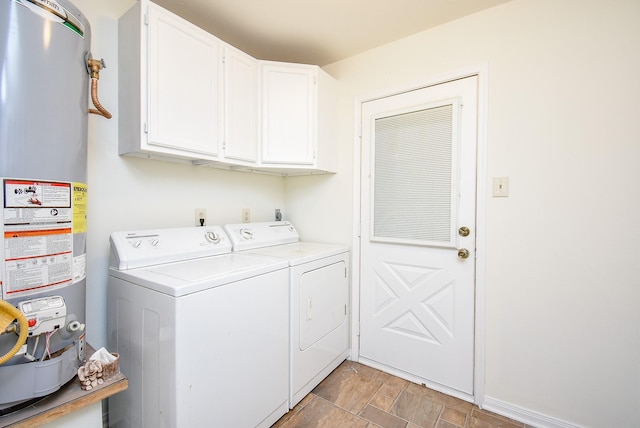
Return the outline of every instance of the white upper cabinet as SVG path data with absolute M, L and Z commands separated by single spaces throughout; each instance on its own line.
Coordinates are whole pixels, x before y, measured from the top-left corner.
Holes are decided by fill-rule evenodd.
M 262 127 L 261 144 L 261 166 L 280 167 L 281 172 L 287 173 L 287 168 L 292 168 L 291 172 L 296 173 L 295 169 L 308 169 L 310 173 L 315 170 L 325 172 L 334 172 L 336 168 L 336 156 L 337 100 L 335 80 L 317 66 L 266 61 L 261 61 L 261 123 Z
M 232 162 L 255 164 L 258 159 L 258 84 L 258 61 L 245 53 L 225 43 L 224 50 L 224 145 L 224 158 Z
M 149 143 L 207 155 L 217 156 L 222 133 L 221 117 L 221 79 L 220 67 L 221 43 L 217 38 L 159 7 L 150 4 L 148 25 L 149 97 Z
M 222 108 L 222 42 L 217 38 L 151 2 L 141 0 L 119 20 L 119 67 L 120 93 L 119 101 L 120 129 L 119 141 L 120 153 L 147 156 L 167 156 L 191 159 L 218 159 L 223 135 Z
M 269 62 L 261 62 L 262 94 L 262 164 L 313 165 L 315 157 L 314 148 L 314 138 L 316 123 L 315 118 L 316 110 L 315 105 L 316 93 L 315 70 L 310 66 Z
M 186 162 L 213 167 L 289 175 L 335 172 L 337 160 L 337 97 L 335 80 L 317 66 L 257 60 L 183 19 L 148 0 L 140 0 L 119 19 L 119 154 Z

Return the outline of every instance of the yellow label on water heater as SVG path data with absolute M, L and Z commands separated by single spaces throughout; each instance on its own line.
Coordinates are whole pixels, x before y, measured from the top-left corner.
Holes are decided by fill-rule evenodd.
M 73 233 L 86 233 L 87 227 L 87 184 L 74 182 L 72 185 L 72 198 L 73 220 Z

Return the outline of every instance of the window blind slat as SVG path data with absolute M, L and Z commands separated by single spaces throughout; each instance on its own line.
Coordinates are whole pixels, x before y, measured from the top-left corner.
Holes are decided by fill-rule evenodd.
M 452 172 L 453 105 L 447 105 L 376 119 L 375 124 L 375 151 L 373 189 L 373 227 L 374 237 L 405 240 L 431 241 L 449 243 L 451 234 Z

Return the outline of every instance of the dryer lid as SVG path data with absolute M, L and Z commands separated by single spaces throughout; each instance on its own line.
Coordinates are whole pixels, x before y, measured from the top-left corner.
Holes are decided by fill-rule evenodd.
M 307 263 L 345 253 L 349 251 L 348 247 L 342 245 L 310 242 L 297 242 L 288 244 L 251 250 L 251 254 L 255 254 L 289 260 L 290 266 L 296 266 L 302 264 Z

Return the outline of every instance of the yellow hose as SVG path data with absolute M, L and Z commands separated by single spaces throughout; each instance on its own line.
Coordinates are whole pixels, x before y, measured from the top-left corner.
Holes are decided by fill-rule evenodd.
M 26 318 L 21 311 L 11 304 L 3 300 L 0 300 L 0 312 L 10 315 L 13 319 L 17 319 L 20 329 L 18 340 L 12 349 L 0 358 L 0 366 L 9 360 L 17 353 L 27 340 L 28 332 L 28 323 Z M 0 333 L 4 333 L 4 327 L 3 329 Z

